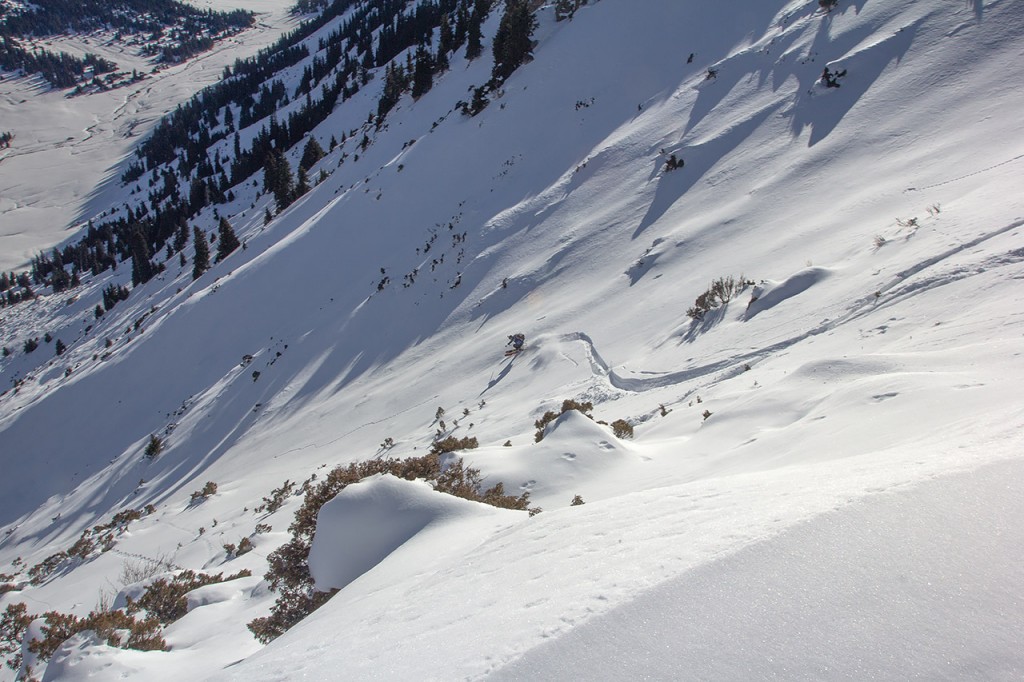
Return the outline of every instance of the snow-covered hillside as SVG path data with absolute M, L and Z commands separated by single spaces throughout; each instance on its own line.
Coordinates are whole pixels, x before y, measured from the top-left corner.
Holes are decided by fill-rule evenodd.
M 357 130 L 313 168 L 326 179 L 265 225 L 273 200 L 253 178 L 220 210 L 246 245 L 194 281 L 177 259 L 100 319 L 92 314 L 107 284 L 130 282 L 129 266 L 85 280 L 79 289 L 2 310 L 0 343 L 15 351 L 0 364 L 6 392 L 0 399 L 0 569 L 18 585 L 0 603 L 85 615 L 101 604 L 120 606 L 163 569 L 253 575 L 190 592 L 188 614 L 163 630 L 169 652 L 122 651 L 79 633 L 53 654 L 43 679 L 506 679 L 866 679 L 1014 679 L 1024 674 L 1024 569 L 1020 568 L 1024 351 L 1024 136 L 1020 121 L 1024 16 L 1012 0 L 937 3 L 908 0 L 842 0 L 827 14 L 813 1 L 598 0 L 557 23 L 551 5 L 539 8 L 534 60 L 517 70 L 477 117 L 464 116 L 455 105 L 490 77 L 491 60 L 454 57 L 449 71 L 417 102 L 404 95 L 379 132 L 363 126 L 376 107 L 382 73 L 315 129 L 319 142 Z M 342 589 L 320 609 L 265 648 L 245 628 L 276 599 L 262 577 L 303 498 L 289 492 L 268 512 L 272 492 L 354 461 L 425 454 L 438 436 L 477 437 L 480 447 L 457 453 L 510 494 L 528 492 L 537 516 L 449 498 L 419 483 L 378 476 L 349 487 L 325 507 L 309 562 L 320 587 Z M 26 572 L 117 512 L 151 506 L 107 551 L 61 562 L 50 578 L 30 586 Z M 713 281 L 730 277 L 753 284 L 696 320 L 686 314 Z M 592 403 L 592 419 L 570 410 L 536 434 L 535 422 L 568 399 Z M 22 342 L 48 333 L 68 347 L 57 357 L 52 343 L 23 354 Z M 505 358 L 507 335 L 526 333 L 526 351 Z M 499 27 L 500 2 L 483 28 L 487 45 Z M 302 62 L 281 76 L 291 92 L 302 76 Z M 255 548 L 241 556 L 224 548 L 244 538 Z M 209 206 L 197 220 L 208 232 L 217 224 Z M 164 443 L 156 457 L 144 456 L 152 435 Z M 632 427 L 632 438 L 612 433 L 618 419 Z M 839 76 L 833 89 L 820 79 L 824 68 Z

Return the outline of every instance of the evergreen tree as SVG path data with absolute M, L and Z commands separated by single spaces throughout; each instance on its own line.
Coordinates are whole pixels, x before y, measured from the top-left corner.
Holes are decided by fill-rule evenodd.
M 190 212 L 197 213 L 204 207 L 209 204 L 209 194 L 206 182 L 197 176 L 190 183 L 189 200 Z
M 325 152 L 314 136 L 311 134 L 304 148 L 300 163 L 300 169 L 309 169 L 321 159 L 325 156 Z
M 440 20 L 438 49 L 435 61 L 435 72 L 443 72 L 449 68 L 449 64 L 448 55 L 456 49 L 454 33 L 450 21 L 449 13 L 443 13 Z
M 482 18 L 477 10 L 469 15 L 467 22 L 467 36 L 466 38 L 467 46 L 465 55 L 468 60 L 473 60 L 480 56 L 483 51 L 481 25 L 482 27 Z
M 537 25 L 536 20 L 530 10 L 528 0 L 508 0 L 495 37 L 493 47 L 494 63 L 492 74 L 494 80 L 500 82 L 508 78 L 517 68 L 531 59 L 534 45 L 532 38 L 533 32 Z
M 195 253 L 193 260 L 193 280 L 198 279 L 210 266 L 209 258 L 210 256 L 209 245 L 203 232 L 199 227 L 194 227 L 193 230 Z
M 229 222 L 226 218 L 221 217 L 219 222 L 218 233 L 218 248 L 215 262 L 220 262 L 241 245 Z
M 433 84 L 433 75 L 435 68 L 435 62 L 432 54 L 422 43 L 417 49 L 414 70 L 413 69 L 412 98 L 417 99 L 430 90 Z
M 291 204 L 294 198 L 294 181 L 290 167 L 284 155 L 278 149 L 272 149 L 268 154 L 264 167 L 264 188 L 274 194 L 278 211 L 282 210 Z
M 129 242 L 129 246 L 132 260 L 132 283 L 136 286 L 149 281 L 156 273 L 156 269 L 150 260 L 151 256 L 150 250 L 145 238 L 140 228 L 132 232 Z
M 310 190 L 306 169 L 300 166 L 299 169 L 297 182 L 294 191 L 294 200 L 302 196 Z

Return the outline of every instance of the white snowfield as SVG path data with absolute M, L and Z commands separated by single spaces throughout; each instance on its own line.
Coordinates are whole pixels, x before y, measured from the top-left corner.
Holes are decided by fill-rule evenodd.
M 841 0 L 830 14 L 811 1 L 598 0 L 557 24 L 550 6 L 540 9 L 534 60 L 517 71 L 482 114 L 464 118 L 454 104 L 490 77 L 491 59 L 452 58 L 452 69 L 416 102 L 405 96 L 364 151 L 356 148 L 382 78 L 342 105 L 314 132 L 321 143 L 358 129 L 312 170 L 330 177 L 264 227 L 270 197 L 248 182 L 221 211 L 247 245 L 195 281 L 176 261 L 98 321 L 91 316 L 104 285 L 129 281 L 129 266 L 84 282 L 82 290 L 3 310 L 1 378 L 25 382 L 0 398 L 0 573 L 35 565 L 122 509 L 155 505 L 157 512 L 132 523 L 112 550 L 65 566 L 46 582 L 0 596 L 1 603 L 87 615 L 105 594 L 115 604 L 141 589 L 132 569 L 158 558 L 168 568 L 255 575 L 192 592 L 189 614 L 166 629 L 168 652 L 125 651 L 77 634 L 45 666 L 42 679 L 235 680 L 612 680 L 1012 680 L 1024 677 L 1024 461 L 1024 184 L 1023 13 L 1014 1 Z M 320 587 L 341 589 L 328 603 L 267 647 L 255 641 L 244 625 L 267 614 L 276 596 L 261 577 L 302 499 L 293 494 L 276 513 L 253 511 L 276 488 L 360 459 L 424 455 L 439 432 L 481 444 L 457 454 L 511 494 L 530 493 L 536 516 L 446 497 L 419 483 L 378 476 L 346 488 L 321 513 L 309 565 Z M 714 280 L 729 276 L 755 283 L 695 321 L 685 313 Z M 568 399 L 593 403 L 592 420 L 572 410 L 547 425 L 538 443 L 533 423 Z M 25 355 L 21 343 L 48 332 L 69 346 L 59 358 L 49 344 Z M 150 461 L 142 455 L 151 433 L 165 437 L 165 450 Z M 526 334 L 524 353 L 503 357 L 508 334 Z M 237 558 L 222 548 L 245 537 L 256 549 Z M 824 66 L 846 73 L 832 89 L 819 82 Z M 609 425 L 622 418 L 633 427 L 633 438 L 618 438 Z M 190 501 L 208 480 L 219 484 L 215 496 Z M 488 47 L 501 13 L 498 5 L 484 27 Z M 217 225 L 209 208 L 196 221 L 210 231 Z M 292 91 L 302 63 L 283 76 Z M 672 153 L 686 165 L 666 171 Z

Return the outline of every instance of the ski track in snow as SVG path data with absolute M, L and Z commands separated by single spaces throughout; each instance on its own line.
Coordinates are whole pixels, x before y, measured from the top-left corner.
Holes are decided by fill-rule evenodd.
M 869 296 L 850 306 L 847 313 L 835 319 L 826 321 L 802 333 L 756 350 L 733 355 L 727 358 L 677 371 L 665 372 L 649 378 L 621 375 L 608 364 L 598 351 L 592 339 L 583 331 L 563 335 L 560 341 L 578 341 L 584 344 L 594 377 L 605 378 L 610 386 L 618 390 L 641 393 L 693 381 L 726 372 L 721 378 L 728 378 L 747 371 L 745 365 L 762 361 L 813 337 L 834 331 L 881 308 L 893 305 L 908 298 L 974 275 L 983 274 L 994 268 L 1024 262 L 1024 249 L 1016 249 L 999 256 L 991 256 L 975 268 L 957 267 L 949 272 L 912 282 L 908 281 L 958 255 L 1024 225 L 1024 220 L 1019 220 L 938 254 L 898 273 L 894 279 L 878 288 L 879 293 L 889 296 Z M 634 369 L 635 374 L 655 373 Z M 721 315 L 729 306 L 715 311 Z

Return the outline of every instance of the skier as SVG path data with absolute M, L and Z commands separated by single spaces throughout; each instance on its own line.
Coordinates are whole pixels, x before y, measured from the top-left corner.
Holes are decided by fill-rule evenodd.
M 513 349 L 507 353 L 514 353 L 518 352 L 522 349 L 525 342 L 525 334 L 520 333 L 507 336 L 509 340 L 506 345 L 513 345 Z

